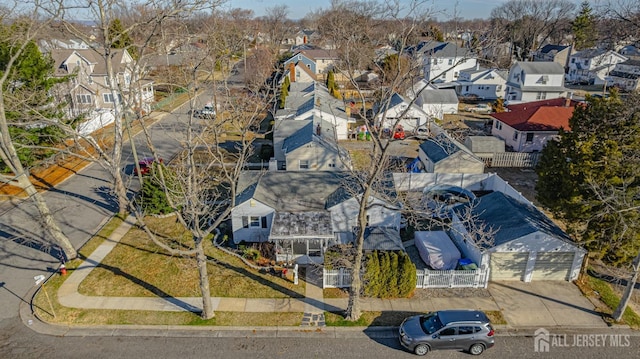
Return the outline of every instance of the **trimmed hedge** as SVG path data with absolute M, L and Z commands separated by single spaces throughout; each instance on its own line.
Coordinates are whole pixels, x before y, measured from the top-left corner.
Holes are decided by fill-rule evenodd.
M 395 251 L 374 251 L 367 255 L 365 264 L 364 283 L 364 294 L 369 297 L 390 298 L 410 297 L 415 289 L 416 285 L 416 267 L 405 252 Z

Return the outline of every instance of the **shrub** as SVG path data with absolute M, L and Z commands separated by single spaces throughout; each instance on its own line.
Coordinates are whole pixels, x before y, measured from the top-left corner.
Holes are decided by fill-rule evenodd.
M 365 264 L 364 283 L 364 295 L 372 297 L 386 298 L 409 297 L 413 293 L 416 283 L 416 270 L 415 266 L 405 252 L 383 251 L 375 251 L 367 255 Z

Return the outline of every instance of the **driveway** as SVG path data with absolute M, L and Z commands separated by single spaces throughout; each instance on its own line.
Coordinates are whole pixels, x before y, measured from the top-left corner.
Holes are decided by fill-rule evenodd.
M 499 282 L 490 282 L 488 288 L 495 301 L 501 310 L 508 324 L 514 327 L 542 327 L 549 328 L 567 326 L 576 327 L 607 328 L 606 324 L 601 317 L 594 309 L 594 305 L 585 297 L 581 293 L 577 286 L 572 283 L 563 281 L 537 281 L 528 283 L 517 281 L 503 281 Z

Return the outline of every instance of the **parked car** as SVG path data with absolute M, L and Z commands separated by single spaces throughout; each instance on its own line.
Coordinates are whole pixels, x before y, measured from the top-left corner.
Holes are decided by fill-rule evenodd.
M 140 173 L 138 173 L 138 167 L 134 168 L 134 172 L 137 176 L 139 174 L 142 175 L 148 175 L 152 168 L 154 163 L 156 163 L 156 162 L 155 158 L 151 157 L 147 157 L 142 159 L 138 162 Z M 160 163 L 164 163 L 162 158 L 159 158 L 158 161 Z
M 487 316 L 484 312 L 475 310 L 443 310 L 422 315 L 411 316 L 405 319 L 399 328 L 400 342 L 402 346 L 418 355 L 424 355 L 433 350 L 446 349 L 465 350 L 474 355 L 480 355 L 484 350 L 494 346 L 494 331 Z
M 201 118 L 205 118 L 210 119 L 215 118 L 216 114 L 215 107 L 211 104 L 206 104 L 202 109 L 198 109 L 194 110 L 193 115 L 196 117 Z
M 467 111 L 474 113 L 485 113 L 487 114 L 492 112 L 492 109 L 490 105 L 486 104 L 478 104 L 475 106 L 471 107 L 467 107 L 466 110 Z

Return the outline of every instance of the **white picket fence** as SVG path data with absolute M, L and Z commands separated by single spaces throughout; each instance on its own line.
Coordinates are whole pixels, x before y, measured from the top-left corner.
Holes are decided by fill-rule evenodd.
M 475 288 L 486 288 L 488 283 L 489 275 L 489 269 L 465 270 L 455 270 L 435 271 L 434 270 L 417 270 L 417 281 L 416 288 L 458 288 L 462 287 Z M 341 288 L 350 287 L 350 270 L 341 268 L 337 270 L 323 270 L 323 288 Z
M 462 287 L 473 288 L 486 288 L 489 277 L 489 269 L 463 270 L 449 270 L 437 271 L 424 269 L 424 270 L 417 270 L 417 288 L 458 288 Z
M 529 153 L 507 152 L 501 152 L 503 153 L 483 154 L 476 154 L 479 158 L 483 160 L 488 167 L 503 167 L 526 168 L 532 168 L 536 166 L 541 157 L 541 153 Z

